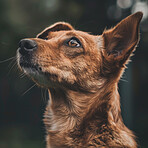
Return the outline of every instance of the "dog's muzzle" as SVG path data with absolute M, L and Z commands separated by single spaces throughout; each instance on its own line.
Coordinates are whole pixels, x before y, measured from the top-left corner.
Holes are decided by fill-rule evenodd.
M 18 50 L 20 54 L 25 56 L 25 55 L 29 54 L 34 51 L 37 50 L 37 44 L 34 40 L 28 39 L 22 39 L 19 43 L 19 49 Z
M 29 69 L 30 74 L 33 71 L 41 71 L 41 67 L 39 67 L 38 63 L 37 63 L 33 60 L 36 58 L 33 58 L 34 54 L 34 51 L 38 50 L 37 49 L 37 45 L 36 41 L 29 39 L 23 39 L 19 42 L 18 55 L 17 53 L 18 57 L 18 65 L 26 71 L 25 69 Z

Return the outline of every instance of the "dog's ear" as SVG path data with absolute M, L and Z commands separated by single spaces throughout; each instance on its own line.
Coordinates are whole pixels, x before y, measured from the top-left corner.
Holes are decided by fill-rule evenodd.
M 103 35 L 104 43 L 105 51 L 104 49 L 105 55 L 105 56 L 107 59 L 108 60 L 117 61 L 115 62 L 123 66 L 123 64 L 125 64 L 127 60 L 130 56 L 131 54 L 134 50 L 139 40 L 139 24 L 141 20 L 143 15 L 142 12 L 138 12 L 129 16 L 123 20 L 113 28 L 109 30 L 105 31 L 104 31 Z
M 56 23 L 48 27 L 36 36 L 38 37 L 36 38 L 44 38 L 48 36 L 49 32 L 52 32 L 64 30 L 66 31 L 67 30 L 73 30 L 74 28 L 68 23 L 63 22 L 59 22 L 57 23 Z

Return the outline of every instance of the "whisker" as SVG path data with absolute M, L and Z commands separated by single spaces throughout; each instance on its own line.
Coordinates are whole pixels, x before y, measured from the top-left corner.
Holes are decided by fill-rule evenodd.
M 47 99 L 46 97 L 46 94 L 47 90 L 45 89 L 43 93 L 43 89 L 41 89 L 41 97 L 45 103 Z
M 8 75 L 9 75 L 11 71 L 14 67 L 15 65 L 16 67 L 17 63 L 15 60 L 14 63 L 9 70 L 7 74 Z
M 8 67 L 11 66 L 11 65 L 14 61 L 15 63 L 17 59 L 15 58 L 13 59 L 12 60 L 9 64 Z
M 47 97 L 47 89 L 45 89 L 44 94 L 45 98 L 45 102 L 46 102 L 48 98 Z
M 41 87 L 41 99 L 44 101 L 43 89 Z
M 129 81 L 121 78 L 120 80 L 124 82 L 128 82 Z
M 25 95 L 26 93 L 30 91 L 30 90 L 36 86 L 36 84 L 33 84 L 30 88 L 25 91 L 21 96 Z
M 3 63 L 7 62 L 11 60 L 14 60 L 16 57 L 15 56 L 1 61 L 0 60 L 0 64 Z
M 25 73 L 21 73 L 23 74 L 20 74 L 20 78 L 24 78 L 26 76 Z

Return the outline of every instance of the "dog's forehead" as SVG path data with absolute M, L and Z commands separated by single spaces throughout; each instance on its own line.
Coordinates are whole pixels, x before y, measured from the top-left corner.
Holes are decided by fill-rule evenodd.
M 65 37 L 63 38 L 68 37 L 73 37 L 82 38 L 87 41 L 88 39 L 90 43 L 91 40 L 94 40 L 95 37 L 96 39 L 96 36 L 89 34 L 89 33 L 77 30 L 70 30 L 64 31 L 63 30 L 59 31 L 49 32 L 48 37 L 51 38 L 60 38 Z

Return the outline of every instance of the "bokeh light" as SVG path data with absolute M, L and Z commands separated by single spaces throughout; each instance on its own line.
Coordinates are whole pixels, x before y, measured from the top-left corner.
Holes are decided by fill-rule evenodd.
M 120 8 L 119 7 L 115 5 L 111 5 L 108 9 L 107 14 L 110 19 L 113 19 L 117 20 L 121 18 L 122 14 L 122 12 Z
M 146 20 L 148 17 L 148 2 L 144 1 L 140 2 L 141 1 L 137 2 L 133 5 L 131 12 L 134 13 L 138 11 L 142 11 L 143 13 L 143 17 L 142 21 Z
M 130 8 L 132 6 L 133 2 L 133 0 L 117 0 L 117 4 L 120 8 L 125 9 Z

